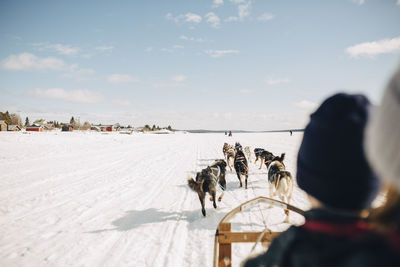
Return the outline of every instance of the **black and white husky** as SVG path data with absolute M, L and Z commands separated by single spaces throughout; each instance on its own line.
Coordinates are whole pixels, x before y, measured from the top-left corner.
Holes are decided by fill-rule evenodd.
M 255 161 L 255 165 L 259 158 L 260 160 L 261 158 L 261 163 L 259 169 L 261 169 L 264 162 L 268 160 L 270 160 L 275 156 L 270 152 L 261 148 L 255 148 L 254 151 L 256 157 Z
M 277 195 L 280 199 L 282 201 L 288 204 L 291 200 L 293 188 L 293 180 L 292 176 L 290 172 L 285 170 L 285 166 L 283 162 L 285 156 L 285 152 L 279 157 L 274 157 L 274 159 L 267 162 L 266 163 L 268 170 L 269 195 L 271 197 Z M 285 213 L 287 216 L 285 221 L 288 222 L 289 218 L 289 210 L 285 210 Z
M 217 208 L 216 201 L 216 195 L 217 187 L 221 187 L 222 192 L 217 201 L 221 201 L 226 187 L 226 181 L 225 177 L 226 169 L 226 162 L 223 160 L 217 160 L 211 165 L 199 172 L 197 172 L 195 180 L 192 178 L 188 179 L 188 185 L 191 189 L 197 193 L 201 204 L 203 216 L 206 216 L 205 205 L 205 199 L 206 193 L 209 193 L 210 199 L 213 203 L 214 208 Z
M 248 164 L 245 156 L 242 150 L 242 145 L 241 147 L 240 143 L 235 143 L 236 153 L 234 161 L 234 167 L 238 178 L 240 183 L 240 187 L 242 187 L 242 181 L 241 177 L 244 176 L 245 178 L 245 189 L 247 189 L 248 171 Z

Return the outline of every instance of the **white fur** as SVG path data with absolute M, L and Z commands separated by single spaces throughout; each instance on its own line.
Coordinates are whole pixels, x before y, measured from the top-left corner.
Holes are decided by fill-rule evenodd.
M 229 167 L 231 172 L 234 165 L 235 149 L 232 147 L 230 147 L 227 154 L 232 154 L 233 156 L 234 157 L 230 157 L 229 160 L 227 158 L 227 164 Z
M 247 145 L 244 149 L 245 154 L 246 154 L 248 159 L 250 163 L 252 162 L 251 159 L 251 148 L 248 146 Z

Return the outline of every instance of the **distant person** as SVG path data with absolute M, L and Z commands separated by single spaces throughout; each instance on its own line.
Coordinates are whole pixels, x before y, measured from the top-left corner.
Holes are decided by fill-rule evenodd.
M 383 238 L 369 230 L 362 218 L 363 211 L 369 208 L 379 189 L 379 181 L 368 164 L 363 151 L 363 142 L 364 130 L 368 116 L 369 102 L 367 98 L 361 95 L 336 94 L 324 101 L 311 118 L 305 130 L 297 161 L 297 185 L 308 194 L 313 209 L 305 212 L 305 224 L 301 226 L 293 226 L 273 240 L 267 252 L 246 262 L 244 266 L 274 266 L 285 267 L 289 266 L 304 267 L 355 266 L 385 266 L 391 259 L 383 257 L 387 254 Z
M 227 135 L 227 132 L 225 130 L 225 135 Z
M 293 133 L 291 129 L 289 132 L 290 132 L 290 136 L 292 136 Z
M 400 69 L 398 69 L 383 93 L 382 101 L 380 106 L 373 110 L 372 117 L 367 127 L 365 146 L 368 158 L 372 166 L 389 190 L 386 197 L 386 201 L 382 206 L 371 212 L 371 217 L 377 230 L 386 236 L 391 248 L 398 256 L 400 263 L 400 118 Z
M 232 131 L 229 131 L 229 135 L 231 138 L 232 134 Z

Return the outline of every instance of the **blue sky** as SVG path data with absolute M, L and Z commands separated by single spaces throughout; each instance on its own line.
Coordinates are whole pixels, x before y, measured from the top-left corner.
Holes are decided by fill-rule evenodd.
M 230 129 L 265 130 L 303 127 L 308 120 L 308 116 L 323 99 L 338 91 L 367 94 L 373 102 L 378 103 L 383 88 L 391 74 L 400 63 L 400 0 L 354 0 L 318 1 L 253 0 L 109 1 L 0 1 L 0 110 L 20 113 L 23 118 L 68 121 L 71 116 L 95 123 L 119 123 L 140 126 L 145 124 L 168 125 L 181 129 Z

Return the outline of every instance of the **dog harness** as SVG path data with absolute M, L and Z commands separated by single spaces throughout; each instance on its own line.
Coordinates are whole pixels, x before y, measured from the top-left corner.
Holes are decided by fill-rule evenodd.
M 248 167 L 243 163 L 245 159 L 245 157 L 244 156 L 241 156 L 237 157 L 235 162 L 240 162 L 244 166 L 246 171 L 248 171 Z
M 223 191 L 225 191 L 225 189 L 222 185 L 218 183 L 218 181 L 217 177 L 221 176 L 220 175 L 220 173 L 221 171 L 219 166 L 216 166 L 218 170 L 217 176 L 216 174 L 215 176 L 212 170 L 210 174 L 212 175 L 213 181 L 215 183 L 220 186 Z M 210 169 L 216 168 L 214 167 L 210 167 Z

